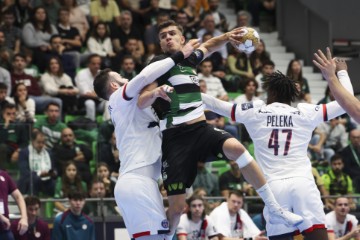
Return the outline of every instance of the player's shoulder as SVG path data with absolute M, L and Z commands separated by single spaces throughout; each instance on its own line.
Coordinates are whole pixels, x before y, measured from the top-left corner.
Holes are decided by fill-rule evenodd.
M 161 55 L 157 55 L 152 58 L 149 63 L 150 64 L 164 59 L 170 56 L 166 54 L 159 54 Z
M 255 101 L 243 103 L 242 102 L 239 106 L 241 110 L 242 111 L 246 111 L 252 109 L 259 108 L 263 106 L 265 106 L 265 105 L 264 101 L 260 100 L 255 100 Z

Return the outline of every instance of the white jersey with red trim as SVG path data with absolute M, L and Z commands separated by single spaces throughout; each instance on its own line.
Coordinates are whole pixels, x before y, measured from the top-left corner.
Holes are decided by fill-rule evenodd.
M 334 232 L 334 233 L 337 239 L 338 238 L 342 237 L 353 230 L 357 228 L 358 222 L 357 218 L 353 215 L 351 214 L 347 214 L 344 223 L 341 223 L 336 220 L 336 216 L 335 211 L 331 211 L 325 216 L 327 231 L 330 232 Z
M 232 114 L 232 118 L 237 122 L 244 123 L 254 143 L 256 159 L 263 171 L 265 176 L 268 181 L 292 177 L 305 177 L 313 179 L 311 168 L 311 163 L 307 155 L 307 148 L 312 136 L 313 131 L 320 122 L 327 121 L 327 105 L 318 105 L 303 103 L 298 104 L 297 109 L 286 104 L 278 103 L 274 103 L 267 105 L 261 100 L 250 103 L 245 103 L 239 106 L 234 104 Z
M 111 118 L 115 128 L 116 144 L 120 154 L 121 165 L 119 171 L 121 175 L 132 170 L 153 164 L 161 158 L 161 133 L 158 124 L 158 119 L 150 106 L 144 110 L 137 107 L 138 96 L 131 99 L 127 99 L 125 92 L 127 84 L 123 86 L 111 95 L 109 102 L 109 110 Z M 159 169 L 156 175 L 160 176 L 160 167 Z
M 183 235 L 181 236 L 186 236 L 186 239 L 191 240 L 205 240 L 210 239 L 207 237 L 211 237 L 217 235 L 218 233 L 212 221 L 209 217 L 210 216 L 205 216 L 205 220 L 203 220 L 207 222 L 200 221 L 197 223 L 194 222 L 188 218 L 187 214 L 183 214 L 180 219 L 180 221 L 176 231 L 177 236 Z M 202 229 L 202 223 L 203 224 L 203 228 L 205 229 Z

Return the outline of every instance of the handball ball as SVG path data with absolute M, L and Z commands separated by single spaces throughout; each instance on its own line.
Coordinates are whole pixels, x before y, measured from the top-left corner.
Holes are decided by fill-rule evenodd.
M 239 35 L 240 38 L 238 40 L 242 43 L 233 45 L 241 52 L 248 54 L 252 53 L 256 48 L 256 47 L 260 41 L 260 37 L 258 33 L 255 29 L 247 27 L 248 28 L 243 28 L 244 32 Z

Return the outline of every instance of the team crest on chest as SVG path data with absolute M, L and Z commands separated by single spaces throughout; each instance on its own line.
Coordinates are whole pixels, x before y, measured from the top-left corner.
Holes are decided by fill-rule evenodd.
M 199 79 L 196 75 L 192 76 L 190 74 L 189 78 L 190 76 L 191 81 L 195 84 L 199 86 Z

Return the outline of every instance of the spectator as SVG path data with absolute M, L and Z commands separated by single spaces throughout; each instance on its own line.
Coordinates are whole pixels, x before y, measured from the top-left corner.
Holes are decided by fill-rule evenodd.
M 121 65 L 119 73 L 121 76 L 129 80 L 129 81 L 133 78 L 138 74 L 135 68 L 135 60 L 131 55 L 127 55 L 122 58 Z
M 118 26 L 120 26 L 121 22 L 120 15 L 120 10 L 118 6 L 115 1 L 111 0 L 95 0 L 97 1 L 92 1 L 90 7 L 90 14 L 92 21 L 93 24 L 96 25 L 100 22 L 103 22 L 110 25 L 114 23 Z
M 16 84 L 14 88 L 13 99 L 15 103 L 16 109 L 16 121 L 24 123 L 31 124 L 30 127 L 35 121 L 35 102 L 33 99 L 29 98 L 27 88 L 25 84 L 20 82 L 21 83 Z
M 16 122 L 16 108 L 14 104 L 6 104 L 2 110 L 2 117 L 0 121 L 0 168 L 3 168 L 5 163 L 10 162 L 14 163 L 18 161 L 19 154 L 20 148 L 25 147 L 27 144 L 29 139 L 24 125 L 20 123 Z
M 198 28 L 200 23 L 200 19 L 202 19 L 204 18 L 200 18 L 199 12 L 197 11 L 196 6 L 196 0 L 185 0 L 185 3 L 182 9 L 184 11 L 186 15 L 188 20 L 187 27 L 191 27 Z
M 253 196 L 255 191 L 254 190 L 252 186 L 246 182 L 241 173 L 240 169 L 236 163 L 236 162 L 232 160 L 230 161 L 229 162 L 230 166 L 230 170 L 227 171 L 220 175 L 219 182 L 219 188 L 223 197 L 226 198 L 229 196 L 229 192 L 233 190 L 239 190 L 243 192 L 248 196 Z
M 106 163 L 108 165 L 111 176 L 117 177 L 120 166 L 119 152 L 116 146 L 116 138 L 114 132 L 111 133 L 110 139 L 106 139 L 108 140 L 106 141 L 99 142 L 98 149 L 99 153 L 99 161 L 102 162 Z M 102 128 L 103 129 L 104 129 L 105 125 L 101 125 L 99 132 L 99 136 Z M 110 128 L 113 128 L 113 125 L 109 125 Z M 99 137 L 99 141 L 100 141 L 100 135 Z
M 58 14 L 60 7 L 60 5 L 58 1 L 56 0 L 33 0 L 32 3 L 33 7 L 36 8 L 40 6 L 44 8 L 49 18 L 49 20 L 52 25 L 56 25 L 58 21 Z
M 296 81 L 299 83 L 301 92 L 300 96 L 299 96 L 301 101 L 302 100 L 308 103 L 311 103 L 311 99 L 310 90 L 307 79 L 303 77 L 302 68 L 301 62 L 299 60 L 295 59 L 293 60 L 291 60 L 288 65 L 286 75 L 287 76 Z
M 33 77 L 25 73 L 26 63 L 25 55 L 19 54 L 15 54 L 13 61 L 13 70 L 11 73 L 11 84 L 14 88 L 16 84 L 23 83 L 27 88 L 28 93 L 29 97 L 35 101 L 35 105 L 36 113 L 43 113 L 46 107 L 50 102 L 54 102 L 58 104 L 61 110 L 62 108 L 62 103 L 61 99 L 48 96 L 43 96 L 43 95 L 37 80 Z
M 207 94 L 225 101 L 229 100 L 227 93 L 223 87 L 223 86 L 220 79 L 212 75 L 212 63 L 210 59 L 206 59 L 201 62 L 200 67 L 200 72 L 198 75 L 199 79 L 201 79 L 205 80 L 207 87 Z
M 323 178 L 325 188 L 329 193 L 331 195 L 349 195 L 353 194 L 353 187 L 351 178 L 346 174 L 343 172 L 344 164 L 342 159 L 340 155 L 336 154 L 332 156 L 330 161 L 331 165 L 331 169 L 326 173 L 322 175 L 322 180 Z M 351 203 L 350 208 L 355 209 L 356 208 L 355 204 L 351 201 Z M 329 202 L 333 203 L 333 200 Z
M 59 120 L 60 116 L 60 108 L 58 104 L 56 103 L 49 103 L 45 109 L 45 113 L 46 117 L 40 119 L 34 124 L 34 128 L 36 132 L 36 129 L 42 132 L 46 135 L 46 146 L 47 150 L 51 150 L 55 144 L 59 142 L 62 130 L 67 127 L 64 123 Z
M 219 184 L 218 177 L 208 171 L 205 166 L 205 162 L 198 162 L 197 165 L 197 175 L 194 182 L 192 186 L 193 186 L 194 189 L 201 187 L 205 188 L 205 189 L 209 196 L 219 196 L 220 192 L 219 191 Z M 206 160 L 205 158 L 204 161 Z
M 89 24 L 85 14 L 80 6 L 79 7 L 76 0 L 61 0 L 60 2 L 63 7 L 69 11 L 69 20 L 70 26 L 76 28 L 78 31 L 80 35 L 81 39 L 82 42 L 86 40 L 86 38 L 89 28 Z
M 219 78 L 224 82 L 226 75 L 225 70 L 226 72 L 226 66 L 225 68 L 226 60 L 222 58 L 221 54 L 222 53 L 217 51 L 215 52 L 214 52 L 207 58 L 211 60 L 213 68 L 212 69 L 212 74 L 217 77 Z M 205 42 L 209 40 L 213 37 L 213 34 L 208 32 L 205 32 L 202 38 L 202 42 Z
M 3 30 L 0 30 L 0 67 L 5 69 L 8 70 L 10 69 L 11 64 L 11 60 L 13 56 L 13 50 L 9 48 L 6 44 L 5 38 L 5 34 Z
M 264 41 L 261 38 L 260 41 L 258 45 L 256 47 L 255 51 L 253 51 L 250 55 L 250 60 L 252 67 L 254 75 L 255 76 L 257 76 L 260 72 L 262 68 L 262 66 L 265 62 L 270 61 L 270 55 L 266 50 Z
M 95 26 L 92 34 L 89 38 L 87 42 L 87 50 L 88 52 L 93 54 L 97 54 L 102 57 L 102 65 L 105 67 L 111 67 L 113 59 L 116 55 L 116 54 L 113 50 L 111 40 L 109 36 L 109 32 L 105 23 L 103 22 L 98 22 Z M 98 1 L 99 0 L 92 2 L 94 3 Z
M 197 239 L 207 239 L 218 240 L 218 234 L 214 225 L 211 219 L 206 215 L 205 208 L 205 203 L 201 196 L 192 195 L 187 201 L 189 209 L 187 213 L 182 214 L 179 224 L 176 231 L 177 237 L 178 240 Z
M 96 54 L 93 54 L 88 57 L 88 67 L 79 71 L 76 76 L 75 79 L 76 86 L 78 87 L 80 96 L 79 101 L 79 109 L 83 108 L 85 105 L 86 113 L 85 117 L 86 117 L 94 121 L 96 120 L 96 115 L 97 111 L 102 112 L 104 111 L 105 102 L 98 98 L 94 90 L 93 83 L 95 77 L 99 70 L 100 70 L 101 62 L 102 61 L 100 56 Z
M 45 8 L 40 6 L 35 8 L 31 17 L 30 21 L 24 25 L 22 32 L 22 39 L 25 44 L 25 46 L 35 51 L 36 53 L 34 56 L 34 63 L 41 65 L 43 61 L 45 52 L 51 49 L 50 44 L 50 39 L 53 34 L 58 34 L 57 30 L 55 26 L 51 24 L 47 14 Z
M 44 89 L 45 94 L 53 97 L 57 97 L 61 99 L 63 104 L 63 113 L 74 114 L 77 110 L 77 95 L 79 91 L 74 85 L 70 77 L 64 72 L 61 60 L 57 57 L 53 56 L 55 57 L 50 57 L 46 71 L 41 77 L 41 82 Z
M 195 6 L 196 10 L 197 15 L 198 14 L 202 11 L 208 11 L 209 7 L 208 2 L 208 0 L 195 0 L 196 2 Z M 176 5 L 178 9 L 179 7 L 179 9 L 183 8 L 186 3 L 187 0 L 176 0 Z
M 119 53 L 119 58 L 122 62 L 125 57 L 130 56 L 133 58 L 135 65 L 135 67 L 136 71 L 140 72 L 143 69 L 144 65 L 144 56 L 138 48 L 137 45 L 138 40 L 132 37 L 129 37 L 127 41 L 125 43 L 124 49 L 122 49 Z M 114 66 L 116 70 L 117 69 L 118 69 L 118 64 Z
M 242 89 L 243 93 L 234 99 L 235 100 L 233 101 L 239 105 L 243 105 L 241 104 L 252 102 L 260 99 L 257 95 L 258 84 L 256 80 L 254 79 L 247 79 L 243 91 Z
M 258 92 L 260 97 L 261 95 L 261 99 L 266 99 L 267 97 L 264 90 L 262 86 L 266 76 L 269 75 L 273 74 L 275 69 L 275 65 L 273 61 L 269 60 L 263 62 L 261 67 L 261 71 L 257 76 L 256 74 L 255 80 L 257 81 L 258 85 Z
M 89 163 L 93 156 L 91 149 L 85 145 L 76 143 L 74 133 L 71 128 L 64 128 L 61 132 L 61 140 L 59 144 L 55 145 L 52 151 L 53 156 L 55 161 L 57 165 L 56 167 L 61 176 L 64 174 L 63 170 L 65 166 L 69 160 L 73 161 L 75 164 L 79 174 L 82 180 L 89 184 L 92 178 L 91 172 L 90 171 L 90 167 Z
M 11 229 L 13 233 L 15 240 L 26 240 L 30 239 L 43 240 L 50 240 L 51 235 L 50 234 L 50 230 L 48 226 L 48 223 L 39 218 L 39 212 L 41 205 L 40 199 L 38 197 L 34 196 L 26 196 L 25 201 L 29 227 L 25 234 L 21 235 L 20 234 L 18 230 L 18 226 L 19 220 L 16 220 L 11 223 Z
M 19 188 L 20 191 L 25 194 L 29 194 L 38 196 L 40 192 L 44 196 L 49 196 L 49 197 L 54 195 L 55 181 L 57 174 L 52 160 L 49 153 L 45 147 L 45 135 L 39 131 L 34 131 L 31 136 L 31 144 L 27 147 L 20 150 L 18 166 L 20 171 Z
M 16 227 L 20 235 L 24 235 L 28 229 L 28 219 L 24 199 L 21 193 L 17 188 L 15 183 L 8 174 L 8 173 L 0 169 L 0 199 L 2 199 L 2 209 L 0 215 L 0 219 L 2 224 L 0 224 L 0 240 L 14 240 L 13 235 L 10 229 L 9 211 L 8 198 L 10 194 L 17 204 L 20 211 L 21 217 Z
M 214 17 L 215 23 L 215 27 L 223 32 L 227 32 L 228 30 L 229 24 L 227 23 L 226 16 L 222 13 L 218 11 L 219 4 L 219 0 L 208 0 L 209 6 L 209 10 L 207 11 L 202 13 L 201 20 L 206 14 L 210 14 Z
M 9 71 L 4 68 L 0 67 L 0 83 L 4 84 L 6 87 L 6 95 L 4 96 L 10 96 L 12 88 L 11 79 L 11 77 Z
M 357 219 L 355 215 L 349 214 L 350 209 L 349 204 L 349 200 L 344 197 L 340 197 L 335 200 L 335 210 L 326 214 L 326 225 L 329 239 L 334 240 L 332 239 L 344 240 L 351 239 L 360 240 L 360 227 Z
M 316 185 L 321 194 L 322 197 L 326 197 L 329 196 L 329 193 L 326 189 L 324 185 L 324 182 L 318 171 L 315 167 L 312 167 L 312 174 L 313 174 Z M 328 210 L 334 209 L 334 207 L 333 203 L 332 203 L 330 198 L 326 198 L 322 200 L 325 204 L 325 209 Z
M 156 17 L 160 12 L 164 12 L 168 14 L 169 14 L 165 9 L 161 9 L 160 6 L 160 1 L 158 0 L 151 0 L 149 1 L 148 2 L 148 6 L 143 9 L 142 10 L 142 21 L 145 27 L 145 29 L 156 23 Z
M 264 231 L 260 231 L 256 226 L 248 214 L 242 208 L 244 202 L 243 193 L 239 191 L 231 191 L 227 200 L 227 202 L 223 202 L 221 205 L 214 209 L 210 215 L 210 217 L 213 221 L 216 228 L 219 234 L 219 239 L 242 239 L 251 238 L 257 240 L 263 240 L 267 239 L 264 235 Z
M 54 221 L 54 227 L 52 233 L 52 240 L 68 240 L 81 239 L 94 240 L 96 239 L 95 230 L 95 225 L 89 217 L 83 213 L 83 209 L 85 204 L 85 194 L 81 192 L 71 192 L 68 196 L 70 208 L 66 211 L 57 216 Z
M 76 167 L 76 164 L 72 161 L 68 161 L 64 167 L 64 173 L 63 175 L 58 177 L 56 181 L 54 198 L 65 198 L 69 197 L 72 192 L 75 192 L 84 194 L 87 192 L 87 188 L 86 183 L 82 181 Z M 63 212 L 69 209 L 69 203 L 55 202 L 55 206 L 56 210 L 57 211 Z
M 240 27 L 251 27 L 252 25 L 252 15 L 248 11 L 242 10 L 238 12 L 237 11 L 236 18 L 236 27 L 235 25 L 234 29 Z
M 4 24 L 0 27 L 0 31 L 4 32 L 5 37 L 5 41 L 7 48 L 11 49 L 14 55 L 20 52 L 21 42 L 21 36 L 22 32 L 21 29 L 15 26 L 15 17 L 14 12 L 10 9 L 2 13 L 3 23 Z
M 27 23 L 30 18 L 31 14 L 31 8 L 29 2 L 29 0 L 15 0 L 15 4 L 13 6 L 12 4 L 11 10 L 14 12 L 15 16 L 15 26 L 21 29 L 22 29 L 25 23 Z
M 178 11 L 177 10 L 176 16 L 176 20 L 175 18 L 176 23 L 177 23 L 182 26 L 184 32 L 183 33 L 183 37 L 184 35 L 185 39 L 193 39 L 197 38 L 196 31 L 197 30 L 193 27 L 188 27 L 189 20 L 186 13 L 182 9 Z
M 360 193 L 360 139 L 360 130 L 356 129 L 350 131 L 349 136 L 350 140 L 350 144 L 341 151 L 340 154 L 341 155 L 344 162 L 344 172 L 350 176 L 353 182 L 355 189 L 355 193 Z
M 7 91 L 8 87 L 5 83 L 1 82 L 0 83 L 0 111 L 1 113 L 5 105 L 9 104 L 9 99 L 5 96 L 7 96 Z
M 107 197 L 114 197 L 114 189 L 116 181 L 111 174 L 109 167 L 105 162 L 99 162 L 97 166 L 96 172 L 96 176 L 95 178 L 103 182 L 105 187 L 106 194 L 104 195 Z

